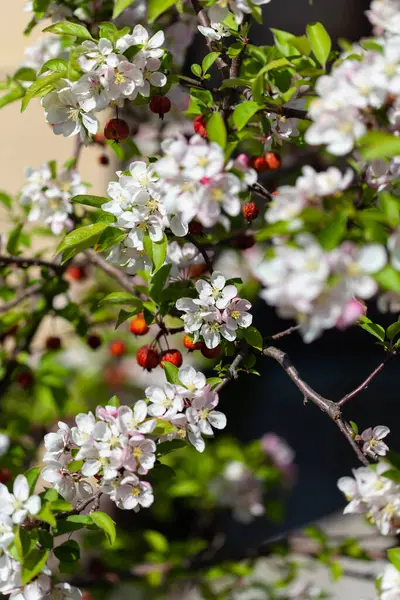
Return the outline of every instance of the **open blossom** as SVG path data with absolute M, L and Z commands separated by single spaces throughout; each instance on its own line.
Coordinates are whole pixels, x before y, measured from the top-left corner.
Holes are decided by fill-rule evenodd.
M 392 564 L 387 564 L 383 572 L 382 577 L 380 584 L 380 588 L 381 592 L 380 597 L 381 600 L 397 600 L 400 596 L 400 573 L 398 569 Z
M 229 30 L 221 23 L 211 23 L 209 27 L 199 25 L 198 30 L 206 37 L 212 40 L 217 41 L 221 40 L 224 37 L 228 37 L 231 35 Z
M 62 135 L 65 137 L 70 137 L 79 134 L 84 142 L 88 144 L 89 134 L 95 135 L 98 130 L 98 123 L 97 119 L 92 111 L 86 112 L 82 109 L 71 85 L 65 80 L 64 85 L 58 92 L 54 91 L 46 95 L 42 100 L 42 104 L 45 110 L 47 122 L 53 125 L 53 130 L 56 135 Z
M 13 486 L 13 493 L 9 493 L 5 485 L 0 483 L 0 491 L 1 505 L 0 512 L 10 516 L 14 524 L 19 524 L 23 523 L 28 515 L 34 515 L 38 514 L 41 508 L 41 501 L 39 496 L 35 495 L 30 495 L 29 485 L 25 475 L 18 475 L 15 480 Z
M 383 33 L 397 35 L 400 30 L 400 10 L 398 0 L 373 0 L 370 5 L 370 9 L 366 13 L 370 21 L 374 25 L 377 36 Z
M 270 0 L 254 0 L 250 3 L 246 0 L 217 0 L 209 9 L 208 14 L 212 23 L 216 23 L 221 22 L 228 16 L 230 11 L 234 14 L 235 19 L 238 24 L 242 23 L 245 14 L 251 14 L 252 10 L 251 5 L 260 6 L 270 3 Z
M 369 455 L 373 458 L 376 458 L 378 456 L 385 456 L 389 450 L 388 446 L 382 441 L 390 432 L 389 428 L 385 426 L 379 426 L 367 429 L 361 434 L 361 438 L 364 443 L 363 446 L 363 452 Z
M 213 427 L 219 429 L 225 428 L 227 420 L 225 415 L 219 411 L 214 410 L 218 403 L 218 395 L 211 391 L 209 391 L 199 396 L 195 397 L 193 400 L 192 405 L 186 412 L 189 423 L 191 423 L 197 426 L 202 434 L 209 435 L 213 435 Z
M 183 398 L 178 394 L 175 386 L 167 382 L 163 387 L 153 386 L 146 388 L 145 393 L 150 402 L 148 409 L 149 415 L 160 418 L 165 418 L 167 419 L 181 411 L 183 407 Z
M 127 34 L 123 36 L 117 41 L 116 46 L 117 50 L 122 53 L 132 46 L 141 46 L 138 56 L 146 58 L 161 58 L 164 52 L 162 48 L 165 38 L 163 31 L 159 31 L 151 37 L 149 35 L 146 29 L 141 24 L 136 25 L 131 34 Z
M 220 309 L 225 309 L 230 301 L 237 295 L 237 288 L 233 285 L 226 285 L 226 279 L 222 273 L 216 271 L 212 274 L 210 282 L 203 280 L 197 281 L 195 285 L 198 293 L 200 301 L 210 306 L 215 306 Z
M 154 498 L 151 484 L 147 482 L 139 480 L 139 478 L 133 474 L 130 474 L 122 479 L 121 483 L 116 492 L 116 503 L 119 508 L 127 510 L 133 510 L 137 513 L 140 509 L 140 507 L 147 508 L 154 502 Z

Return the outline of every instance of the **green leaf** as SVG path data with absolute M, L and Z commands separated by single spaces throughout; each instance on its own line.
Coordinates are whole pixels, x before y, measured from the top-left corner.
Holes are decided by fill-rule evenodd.
M 22 568 L 22 584 L 25 585 L 28 583 L 41 572 L 47 561 L 49 553 L 47 550 L 38 549 L 34 549 L 25 559 Z
M 193 74 L 197 77 L 201 77 L 202 73 L 202 69 L 200 65 L 196 63 L 195 63 L 191 65 L 191 70 Z
M 172 452 L 183 448 L 187 446 L 187 443 L 183 440 L 175 439 L 170 441 L 164 442 L 157 444 L 157 452 L 156 450 L 157 457 L 162 457 Z
M 400 208 L 399 199 L 395 196 L 392 195 L 387 192 L 381 192 L 379 196 L 379 205 L 382 211 L 386 217 L 389 225 L 394 228 L 398 227 L 399 223 Z
M 338 581 L 343 575 L 343 568 L 342 564 L 338 561 L 334 561 L 330 562 L 329 567 L 331 574 L 331 575 L 333 581 Z
M 127 8 L 132 4 L 133 4 L 134 0 L 116 0 L 113 12 L 112 18 L 115 19 Z
M 116 533 L 115 524 L 113 520 L 105 513 L 101 512 L 94 512 L 91 516 L 93 523 L 98 527 L 104 531 L 107 537 L 110 544 L 113 545 L 116 539 Z
M 111 293 L 105 297 L 99 302 L 99 306 L 106 304 L 111 304 L 116 305 L 123 304 L 127 304 L 135 306 L 141 306 L 142 302 L 137 298 L 133 296 L 133 290 L 132 294 L 125 292 L 115 292 Z
M 143 310 L 143 306 L 141 306 L 132 311 L 127 311 L 123 309 L 120 310 L 115 327 L 117 330 L 119 326 L 130 318 L 134 316 Z
M 81 25 L 75 23 L 64 21 L 66 22 L 61 21 L 53 24 L 43 30 L 45 32 L 53 33 L 59 35 L 64 35 L 73 36 L 85 40 L 93 40 L 91 35 L 87 28 Z
M 119 36 L 118 31 L 118 30 L 114 24 L 110 22 L 102 22 L 99 29 L 99 37 L 107 39 L 113 43 L 113 44 L 117 41 Z
M 62 499 L 61 500 L 57 500 L 53 502 L 51 506 L 52 510 L 56 511 L 67 512 L 72 510 L 74 505 Z M 83 461 L 73 461 L 67 466 L 71 473 L 71 464 L 73 464 L 73 462 L 81 462 L 81 468 L 83 464 Z
M 347 215 L 342 212 L 338 212 L 329 222 L 328 225 L 324 228 L 319 236 L 319 241 L 322 246 L 327 250 L 332 250 L 337 247 L 343 236 L 346 230 L 347 222 Z
M 68 470 L 72 473 L 79 472 L 81 469 L 83 465 L 83 461 L 81 460 L 72 460 L 67 466 Z M 52 508 L 54 508 L 54 502 L 52 505 Z
M 230 79 L 227 79 L 222 82 L 220 89 L 224 89 L 230 87 L 248 87 L 249 83 L 249 81 L 243 78 L 234 78 Z
M 6 248 L 7 252 L 11 255 L 15 255 L 17 252 L 20 241 L 23 225 L 24 224 L 20 223 L 13 229 L 9 235 L 7 244 Z
M 262 350 L 263 346 L 263 339 L 261 334 L 256 327 L 252 326 L 243 330 L 244 336 L 247 343 L 251 346 L 259 350 Z
M 361 154 L 365 160 L 374 160 L 382 158 L 389 158 L 393 156 L 400 155 L 400 138 L 383 131 L 371 131 L 361 138 L 359 141 L 361 148 Z
M 384 477 L 390 479 L 390 480 L 396 482 L 398 485 L 400 482 L 400 471 L 397 469 L 390 469 L 381 474 Z
M 80 530 L 84 527 L 91 526 L 93 523 L 90 515 L 72 515 L 64 519 L 59 519 L 57 523 L 57 529 L 55 530 L 55 534 L 58 535 L 69 533 Z
M 172 497 L 198 496 L 202 493 L 202 489 L 200 483 L 194 480 L 185 479 L 174 484 L 170 487 L 169 492 Z
M 105 229 L 101 234 L 95 247 L 95 252 L 99 253 L 103 252 L 120 243 L 127 237 L 127 233 L 117 227 L 110 226 Z
M 168 382 L 172 384 L 180 384 L 179 377 L 179 369 L 174 365 L 170 363 L 166 362 L 163 365 L 165 376 Z
M 40 75 L 50 70 L 51 71 L 64 74 L 67 72 L 69 65 L 68 61 L 59 58 L 55 58 L 49 60 L 42 65 L 39 75 Z
M 78 195 L 71 198 L 71 202 L 78 204 L 81 204 L 97 208 L 101 208 L 105 203 L 109 202 L 109 198 L 91 195 Z
M 400 333 L 400 321 L 396 321 L 398 322 L 394 323 L 387 328 L 386 330 L 386 334 L 388 339 L 391 340 L 395 337 Z
M 60 562 L 72 563 L 78 561 L 80 558 L 80 548 L 78 543 L 74 540 L 69 540 L 52 550 L 57 558 Z
M 12 198 L 7 194 L 3 192 L 0 192 L 0 203 L 4 205 L 7 209 L 10 209 L 12 205 Z
M 309 24 L 306 28 L 306 32 L 307 38 L 310 44 L 312 52 L 317 59 L 320 64 L 324 67 L 325 66 L 331 50 L 331 40 L 329 35 L 324 26 L 318 22 Z
M 263 106 L 253 101 L 247 101 L 238 105 L 235 109 L 232 116 L 234 125 L 235 125 L 239 132 L 246 126 L 249 121 L 259 110 L 263 109 Z
M 400 571 L 400 548 L 398 547 L 396 548 L 390 548 L 387 552 L 389 561 L 395 566 L 398 571 Z
M 165 264 L 153 275 L 150 286 L 149 290 L 150 296 L 155 302 L 160 302 L 164 288 L 169 276 L 171 270 L 172 264 Z
M 61 73 L 52 73 L 48 75 L 41 77 L 34 82 L 30 86 L 26 92 L 25 96 L 23 98 L 21 106 L 21 112 L 25 111 L 30 101 L 35 97 L 40 97 L 50 92 L 54 87 L 55 82 L 61 79 L 62 75 Z
M 36 16 L 40 19 L 44 16 L 50 4 L 51 0 L 33 0 L 33 10 Z
M 367 331 L 369 333 L 374 336 L 382 342 L 385 340 L 385 331 L 383 327 L 378 324 L 372 322 L 368 317 L 362 316 L 360 319 L 360 327 Z
M 35 487 L 40 475 L 41 471 L 41 467 L 33 467 L 24 474 L 27 479 L 29 485 L 29 489 L 30 495 L 34 494 Z
M 115 407 L 120 407 L 120 403 L 119 399 L 115 394 L 112 398 L 107 401 L 107 405 Z
M 54 528 L 57 524 L 56 520 L 51 510 L 50 505 L 51 504 L 47 503 L 46 504 L 42 506 L 41 510 L 38 515 L 37 515 L 39 519 L 49 524 Z
M 165 232 L 161 241 L 157 242 L 152 241 L 148 235 L 145 235 L 143 241 L 145 250 L 152 262 L 154 268 L 154 272 L 158 271 L 164 263 L 166 255 L 168 243 Z
M 23 562 L 24 557 L 27 556 L 35 543 L 31 538 L 26 530 L 18 527 L 15 534 L 14 543 L 17 551 L 18 557 L 20 562 Z
M 357 433 L 358 435 L 359 431 L 357 424 L 353 421 L 349 421 L 350 425 L 356 435 Z
M 274 38 L 275 44 L 281 54 L 286 57 L 299 55 L 300 53 L 295 44 L 296 37 L 292 33 L 281 30 L 275 28 L 271 28 Z
M 74 230 L 65 237 L 61 242 L 57 250 L 57 254 L 66 250 L 73 251 L 72 256 L 69 252 L 69 258 L 74 255 L 94 245 L 101 233 L 107 227 L 107 223 L 97 223 L 79 228 Z
M 25 91 L 23 87 L 16 81 L 11 81 L 8 88 L 8 92 L 0 97 L 0 109 L 7 105 L 25 96 Z
M 215 142 L 220 145 L 223 149 L 226 147 L 227 137 L 227 133 L 225 124 L 222 115 L 218 112 L 214 112 L 208 120 L 206 126 L 209 142 Z
M 158 531 L 150 530 L 144 531 L 144 537 L 151 548 L 155 551 L 161 553 L 167 553 L 169 549 L 168 539 Z
M 386 290 L 393 291 L 400 294 L 400 273 L 390 266 L 388 265 L 378 273 L 374 275 L 374 277 L 380 286 Z
M 170 8 L 176 4 L 176 0 L 149 0 L 148 5 L 148 19 L 150 23 L 154 22 L 158 17 Z
M 20 67 L 14 75 L 14 80 L 26 82 L 32 82 L 36 80 L 37 78 L 36 72 L 34 69 L 25 67 Z
M 221 54 L 220 52 L 211 52 L 205 56 L 202 62 L 202 70 L 204 74 L 208 71 L 217 59 Z
M 218 377 L 209 377 L 211 378 L 207 378 L 207 384 L 211 386 L 212 389 L 222 382 L 222 378 Z

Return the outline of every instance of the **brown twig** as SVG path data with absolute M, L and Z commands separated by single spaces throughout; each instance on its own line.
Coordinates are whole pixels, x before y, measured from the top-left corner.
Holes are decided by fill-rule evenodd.
M 41 267 L 45 267 L 52 270 L 57 273 L 61 273 L 64 271 L 64 267 L 60 264 L 47 261 L 37 258 L 22 257 L 6 256 L 0 256 L 0 265 L 15 265 L 23 269 L 33 266 Z
M 299 330 L 300 329 L 300 325 L 297 325 L 290 327 L 287 329 L 272 335 L 268 337 L 269 342 L 270 341 L 275 341 L 281 339 L 281 338 L 291 334 L 292 333 Z
M 262 185 L 258 182 L 257 182 L 251 186 L 249 186 L 249 189 L 264 199 L 268 201 L 272 201 L 273 199 L 273 195 Z
M 223 379 L 214 389 L 215 392 L 219 393 L 232 379 L 236 379 L 238 376 L 238 369 L 240 365 L 244 359 L 247 353 L 247 344 L 242 342 L 239 346 L 239 350 L 228 371 Z
M 352 391 L 343 397 L 337 404 L 340 407 L 347 403 L 351 399 L 357 395 L 362 391 L 367 388 L 371 381 L 381 372 L 385 365 L 390 359 L 393 355 L 392 353 L 387 356 L 361 384 Z
M 207 265 L 209 271 L 212 275 L 214 269 L 213 268 L 212 262 L 207 254 L 206 249 L 202 245 L 197 243 L 193 236 L 189 233 L 186 236 L 189 241 L 196 247 L 202 256 L 206 265 Z
M 107 262 L 100 254 L 96 254 L 93 250 L 86 250 L 85 254 L 91 263 L 99 268 L 108 275 L 119 283 L 121 287 L 125 289 L 128 292 L 134 294 L 133 285 L 129 277 L 126 276 L 121 270 Z
M 102 492 L 98 490 L 95 494 L 88 499 L 79 504 L 76 508 L 68 513 L 68 515 L 75 515 L 79 514 L 93 502 L 97 503 L 100 499 Z
M 7 312 L 16 306 L 20 303 L 25 299 L 37 293 L 41 290 L 42 284 L 40 283 L 36 283 L 31 286 L 20 292 L 10 301 L 5 303 L 0 306 L 0 315 Z

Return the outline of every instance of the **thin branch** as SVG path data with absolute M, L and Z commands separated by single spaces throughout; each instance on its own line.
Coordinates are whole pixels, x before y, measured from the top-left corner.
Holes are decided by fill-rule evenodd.
M 287 329 L 272 335 L 268 337 L 268 341 L 275 341 L 281 339 L 281 338 L 291 334 L 296 331 L 300 330 L 300 325 L 297 325 L 290 327 Z
M 62 265 L 37 258 L 22 257 L 6 256 L 0 256 L 0 265 L 15 265 L 23 269 L 28 268 L 32 266 L 45 267 L 52 270 L 56 273 L 61 273 L 64 271 L 64 267 Z
M 93 250 L 89 250 L 85 252 L 85 254 L 90 262 L 102 270 L 108 275 L 115 280 L 128 292 L 134 294 L 133 285 L 129 277 L 126 276 L 121 270 L 107 262 L 100 254 L 96 254 Z
M 358 445 L 355 441 L 352 436 L 352 431 L 343 420 L 337 418 L 336 423 L 340 430 L 346 438 L 356 454 L 360 461 L 366 466 L 370 464 Z
M 224 378 L 214 389 L 215 392 L 219 393 L 232 379 L 236 379 L 238 376 L 238 369 L 240 365 L 244 359 L 247 353 L 247 346 L 244 342 L 239 345 L 239 351 L 232 363 L 229 369 Z
M 7 312 L 16 306 L 28 297 L 33 295 L 39 292 L 42 287 L 42 283 L 36 283 L 31 286 L 20 292 L 10 301 L 5 303 L 0 306 L 0 315 Z
M 250 186 L 249 185 L 249 189 L 264 199 L 268 201 L 272 201 L 273 199 L 273 195 L 262 185 L 258 182 L 257 182 Z
M 68 513 L 70 515 L 75 515 L 79 514 L 93 502 L 97 505 L 97 501 L 99 501 L 102 494 L 102 493 L 103 492 L 99 491 L 92 496 L 88 499 L 79 504 L 76 508 Z
M 212 262 L 207 254 L 206 250 L 205 249 L 202 245 L 198 244 L 194 238 L 189 232 L 186 236 L 189 241 L 196 247 L 202 256 L 206 265 L 207 265 L 209 271 L 212 275 L 214 269 L 213 268 Z
M 308 112 L 306 110 L 296 109 L 288 107 L 265 103 L 265 109 L 260 109 L 260 112 L 271 112 L 283 117 L 290 118 L 295 118 L 303 120 L 311 120 L 308 116 Z M 253 100 L 252 92 L 250 88 L 246 88 L 243 93 L 247 100 Z
M 343 397 L 337 404 L 340 407 L 347 403 L 347 402 L 369 386 L 370 382 L 382 371 L 385 365 L 390 359 L 393 355 L 392 353 L 387 356 L 369 376 L 357 387 L 352 391 Z

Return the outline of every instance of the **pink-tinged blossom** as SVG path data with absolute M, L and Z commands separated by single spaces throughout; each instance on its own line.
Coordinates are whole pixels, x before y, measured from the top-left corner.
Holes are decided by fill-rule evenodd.
M 224 429 L 227 423 L 226 416 L 219 411 L 214 410 L 218 403 L 218 396 L 215 392 L 209 391 L 204 394 L 193 399 L 191 407 L 187 409 L 186 414 L 189 423 L 195 425 L 203 435 L 213 435 L 213 427 L 217 429 Z
M 379 456 L 385 456 L 389 450 L 389 447 L 382 440 L 390 433 L 390 429 L 385 426 L 375 426 L 377 427 L 367 429 L 362 432 L 361 437 L 362 441 L 364 442 L 363 447 L 363 452 L 368 455 L 375 459 Z
M 123 478 L 120 485 L 116 491 L 115 500 L 118 507 L 125 510 L 133 510 L 137 513 L 141 507 L 146 508 L 150 507 L 154 500 L 153 492 L 151 484 L 140 480 L 135 474 L 130 474 Z

